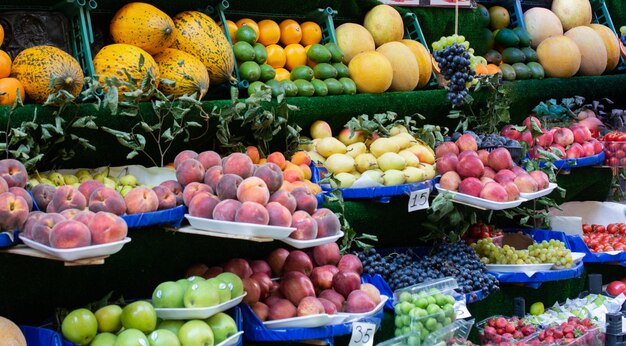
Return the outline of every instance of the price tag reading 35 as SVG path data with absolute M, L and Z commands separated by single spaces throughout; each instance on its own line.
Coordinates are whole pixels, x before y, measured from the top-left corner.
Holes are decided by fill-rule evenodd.
M 422 190 L 411 191 L 408 206 L 408 212 L 411 212 L 415 211 L 429 208 L 429 200 L 430 188 L 420 189 Z
M 374 336 L 376 329 L 376 325 L 372 323 L 364 322 L 353 322 L 352 327 L 352 335 L 348 346 L 372 346 L 374 341 Z

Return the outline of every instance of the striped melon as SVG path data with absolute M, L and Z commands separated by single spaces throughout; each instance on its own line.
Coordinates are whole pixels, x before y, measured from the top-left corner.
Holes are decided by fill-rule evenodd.
M 95 56 L 93 62 L 95 73 L 99 78 L 100 82 L 104 83 L 106 77 L 116 77 L 120 80 L 124 81 L 128 81 L 126 72 L 135 80 L 138 87 L 150 70 L 154 78 L 154 83 L 158 86 L 160 76 L 158 67 L 152 56 L 142 49 L 132 45 L 126 44 L 112 44 L 102 48 Z M 129 89 L 125 86 L 119 87 L 119 94 Z M 142 56 L 144 61 L 140 69 L 140 62 Z
M 45 102 L 49 95 L 61 90 L 65 90 L 75 97 L 78 96 L 82 89 L 84 81 L 84 76 L 80 64 L 69 54 L 55 47 L 49 46 L 35 46 L 24 50 L 17 55 L 12 64 L 11 71 L 11 76 L 17 79 L 23 84 L 26 95 L 36 103 L 41 103 Z
M 186 11 L 176 15 L 173 19 L 176 28 L 174 45 L 172 47 L 188 53 L 198 58 L 206 67 L 210 77 L 210 81 L 212 85 L 221 84 L 233 78 L 232 74 L 234 67 L 234 58 L 232 49 L 220 27 L 210 17 L 203 13 L 196 11 Z
M 172 80 L 176 84 L 170 85 L 163 83 L 159 84 L 159 88 L 164 94 L 178 97 L 184 95 L 191 95 L 195 94 L 199 100 L 205 95 L 209 87 L 209 77 L 207 69 L 199 59 L 188 53 L 172 48 L 168 48 L 161 53 L 153 57 L 158 65 L 161 78 Z
M 110 31 L 112 39 L 114 43 L 122 43 L 134 45 L 153 55 L 158 53 L 171 46 L 173 42 L 175 29 L 173 21 L 168 15 L 152 5 L 146 3 L 134 2 L 125 5 L 116 12 L 110 24 Z

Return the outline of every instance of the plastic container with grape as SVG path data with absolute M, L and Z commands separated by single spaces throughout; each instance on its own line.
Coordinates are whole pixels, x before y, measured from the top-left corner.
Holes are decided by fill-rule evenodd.
M 455 278 L 446 278 L 429 281 L 394 291 L 395 326 L 396 324 L 395 335 L 400 336 L 407 334 L 413 331 L 418 331 L 423 342 L 430 334 L 439 330 L 453 323 L 456 319 L 460 311 L 465 305 L 465 296 L 454 291 L 459 288 Z

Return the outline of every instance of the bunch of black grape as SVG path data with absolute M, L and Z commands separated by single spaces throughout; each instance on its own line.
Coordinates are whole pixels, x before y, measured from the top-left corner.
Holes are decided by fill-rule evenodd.
M 490 293 L 499 289 L 497 280 L 491 275 L 486 273 L 486 266 L 480 260 L 472 248 L 461 242 L 451 244 L 443 244 L 436 247 L 433 255 L 420 257 L 412 253 L 394 253 L 387 256 L 382 256 L 373 248 L 357 254 L 363 263 L 365 273 L 372 275 L 380 274 L 393 290 L 399 289 L 423 282 L 446 277 L 455 277 L 461 292 L 473 295 L 475 291 L 481 290 L 486 293 Z
M 448 87 L 449 91 L 447 95 L 448 99 L 453 105 L 458 107 L 462 106 L 466 95 L 468 94 L 467 83 L 471 83 L 476 72 L 470 68 L 470 60 L 471 56 L 464 46 L 457 43 L 455 43 L 440 50 L 435 51 L 433 55 L 439 65 L 440 71 L 444 78 L 449 81 Z

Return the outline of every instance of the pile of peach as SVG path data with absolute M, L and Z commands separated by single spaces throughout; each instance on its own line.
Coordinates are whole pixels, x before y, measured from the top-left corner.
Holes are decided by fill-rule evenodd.
M 240 258 L 231 259 L 222 266 L 207 267 L 203 264 L 196 264 L 188 269 L 186 276 L 201 276 L 208 279 L 216 276 L 223 272 L 231 272 L 242 278 L 247 294 L 243 301 L 250 305 L 255 313 L 261 321 L 282 319 L 319 314 L 334 314 L 338 312 L 361 313 L 372 311 L 381 301 L 380 291 L 371 284 L 361 284 L 360 276 L 364 269 L 357 255 L 349 254 L 341 256 L 338 245 L 334 242 L 310 249 L 306 252 L 299 250 L 290 251 L 280 248 L 270 253 L 266 260 L 256 260 L 250 261 Z M 280 277 L 279 281 L 272 280 L 271 277 Z
M 234 153 L 222 159 L 216 152 L 208 151 L 199 154 L 189 151 L 184 151 L 177 156 L 174 162 L 178 181 L 184 186 L 183 199 L 192 216 L 217 220 L 297 228 L 289 237 L 300 240 L 309 240 L 336 235 L 340 230 L 340 222 L 333 212 L 325 208 L 318 209 L 317 199 L 308 186 L 303 184 L 294 188 L 294 184 L 301 182 L 297 179 L 292 183 L 285 181 L 285 176 L 278 163 L 272 162 L 275 158 L 271 154 L 265 163 L 255 164 L 249 155 L 241 153 Z M 280 161 L 284 163 L 283 156 Z
M 13 159 L 0 160 L 0 231 L 12 231 L 20 229 L 25 223 L 29 213 L 33 207 L 33 201 L 30 195 L 24 188 L 26 186 L 28 179 L 27 171 L 22 163 Z
M 510 153 L 507 149 L 502 147 L 489 152 L 485 150 L 478 150 L 477 144 L 473 136 L 469 134 L 464 134 L 455 142 L 445 142 L 436 147 L 437 169 L 441 175 L 440 186 L 445 189 L 497 202 L 513 201 L 519 198 L 520 193 L 532 193 L 547 188 L 550 182 L 548 177 L 543 171 L 535 171 L 528 173 L 519 166 L 514 166 Z

